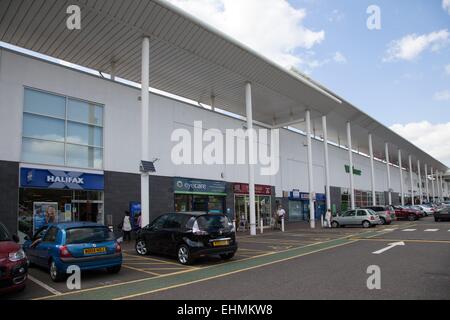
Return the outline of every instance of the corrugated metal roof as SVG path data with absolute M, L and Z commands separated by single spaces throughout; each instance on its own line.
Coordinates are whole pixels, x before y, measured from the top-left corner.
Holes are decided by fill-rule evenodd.
M 321 115 L 328 115 L 329 139 L 346 145 L 345 123 L 351 119 L 352 124 L 354 148 L 368 154 L 368 131 L 373 133 L 375 154 L 380 158 L 384 158 L 384 141 L 391 142 L 391 160 L 396 163 L 397 147 L 403 150 L 405 155 L 410 154 L 438 170 L 446 171 L 447 167 L 341 98 L 333 98 L 334 94 L 318 85 L 282 68 L 248 48 L 168 3 L 158 0 L 0 0 L 0 40 L 15 45 L 75 64 L 109 73 L 113 61 L 116 66 L 116 76 L 131 81 L 140 82 L 142 36 L 150 36 L 150 83 L 151 87 L 206 104 L 210 103 L 211 96 L 215 95 L 215 106 L 245 117 L 244 85 L 246 81 L 252 82 L 255 120 L 270 126 L 278 126 L 304 118 L 305 109 L 311 109 L 317 136 L 321 131 Z M 66 27 L 67 7 L 74 4 L 82 8 L 82 29 L 71 31 Z M 301 124 L 295 127 L 302 128 Z

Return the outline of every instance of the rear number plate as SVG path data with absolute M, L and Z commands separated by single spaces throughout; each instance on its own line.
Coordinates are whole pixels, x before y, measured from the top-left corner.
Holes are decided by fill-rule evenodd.
M 229 245 L 229 241 L 228 240 L 224 240 L 222 241 L 214 241 L 213 244 L 214 247 L 224 246 L 228 246 Z
M 95 254 L 104 253 L 106 252 L 106 248 L 104 247 L 100 247 L 102 248 L 94 248 L 84 249 L 84 254 L 86 255 Z

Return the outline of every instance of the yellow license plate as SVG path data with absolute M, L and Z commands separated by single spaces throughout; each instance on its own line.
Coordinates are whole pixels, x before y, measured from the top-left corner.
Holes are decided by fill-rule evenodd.
M 87 255 L 93 254 L 104 253 L 106 252 L 106 248 L 104 247 L 100 247 L 102 248 L 94 248 L 84 249 L 84 254 Z
M 223 240 L 225 241 L 215 241 L 213 242 L 213 246 L 217 247 L 220 246 L 227 246 L 229 245 L 229 241 L 227 240 Z

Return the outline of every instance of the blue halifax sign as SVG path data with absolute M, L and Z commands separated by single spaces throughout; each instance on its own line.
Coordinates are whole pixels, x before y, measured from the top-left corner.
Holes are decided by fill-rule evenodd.
M 20 177 L 20 186 L 23 188 L 35 188 L 58 189 L 81 190 L 90 190 L 95 191 L 104 189 L 104 177 L 103 175 L 78 172 L 73 172 L 49 169 L 21 168 Z

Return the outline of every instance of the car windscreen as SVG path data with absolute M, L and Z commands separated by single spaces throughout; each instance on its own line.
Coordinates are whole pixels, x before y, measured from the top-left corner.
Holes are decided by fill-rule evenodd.
M 199 229 L 202 230 L 206 230 L 204 231 L 219 229 L 229 228 L 231 226 L 227 217 L 223 215 L 206 215 L 200 217 L 196 219 Z
M 66 244 L 94 243 L 110 241 L 114 241 L 115 239 L 114 235 L 108 228 L 104 227 L 83 227 L 81 228 L 74 228 L 66 230 Z
M 386 211 L 385 210 L 385 208 L 383 207 L 369 207 L 371 208 L 367 208 L 376 212 Z
M 378 214 L 373 210 L 371 209 L 367 209 L 367 210 L 369 214 L 374 216 Z
M 0 224 L 0 241 L 10 241 L 11 239 L 11 238 L 8 232 L 5 227 L 2 227 L 4 226 Z

